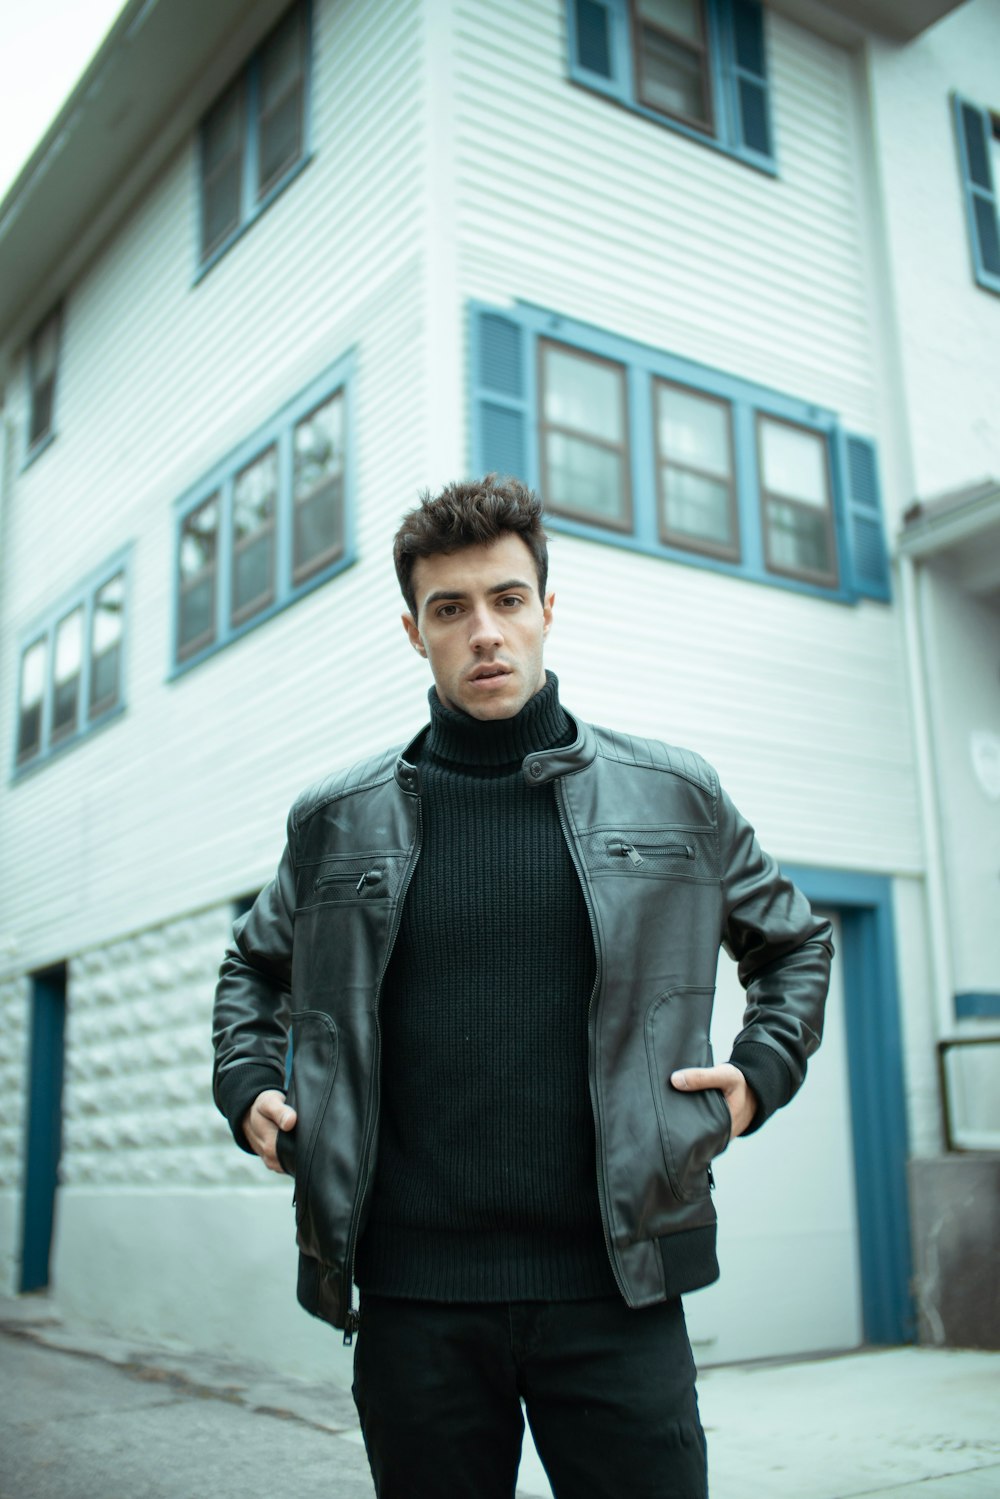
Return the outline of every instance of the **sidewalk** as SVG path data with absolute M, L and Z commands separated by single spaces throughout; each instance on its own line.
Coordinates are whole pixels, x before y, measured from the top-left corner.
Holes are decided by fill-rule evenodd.
M 0 1300 L 0 1499 L 190 1499 L 201 1492 L 228 1499 L 274 1490 L 310 1499 L 372 1499 L 372 1487 L 349 1392 L 334 1384 L 320 1386 L 214 1360 L 205 1354 L 145 1346 L 64 1321 L 50 1301 L 33 1298 Z M 704 1370 L 698 1381 L 702 1414 L 709 1440 L 712 1499 L 861 1499 L 996 1499 L 1000 1494 L 1000 1353 L 899 1348 L 794 1363 L 746 1365 Z M 550 1494 L 542 1470 L 526 1436 L 517 1499 Z

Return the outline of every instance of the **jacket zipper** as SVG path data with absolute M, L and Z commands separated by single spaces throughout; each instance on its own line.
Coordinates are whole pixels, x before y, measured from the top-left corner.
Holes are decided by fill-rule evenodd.
M 595 913 L 585 873 L 576 843 L 569 833 L 564 803 L 564 789 L 562 779 L 557 777 L 554 782 L 555 798 L 561 829 L 577 873 L 589 919 L 595 954 L 595 979 L 588 1006 L 588 1037 L 592 1029 L 594 1006 L 600 989 L 602 973 L 602 959 Z M 596 1144 L 595 1155 L 599 1206 L 606 1249 L 614 1276 L 624 1300 L 630 1303 L 613 1248 L 608 1223 L 607 1188 L 604 1176 L 604 1162 L 597 1073 L 596 1047 L 594 1047 L 594 1065 L 590 1080 L 593 1112 L 595 1120 Z
M 678 842 L 664 845 L 634 844 L 622 841 L 612 841 L 607 844 L 608 855 L 628 858 L 633 865 L 637 866 L 643 863 L 643 853 L 651 857 L 675 857 L 694 858 L 695 852 L 691 845 Z
M 381 881 L 383 870 L 375 868 L 363 872 L 358 877 L 356 871 L 334 872 L 319 877 L 315 882 L 314 889 L 319 889 L 333 884 L 351 882 L 356 881 L 355 889 L 360 894 L 365 887 L 377 884 Z
M 422 824 L 421 803 L 417 797 L 417 829 L 408 864 L 403 875 L 384 957 L 375 992 L 374 1007 L 375 1042 L 371 1078 L 371 1102 L 362 1147 L 361 1158 L 363 1163 L 348 1237 L 346 1261 L 346 1295 L 347 1307 L 343 1339 L 344 1346 L 350 1347 L 360 1322 L 359 1312 L 353 1305 L 356 1250 L 361 1217 L 372 1176 L 372 1154 L 376 1138 L 380 1103 L 380 1067 L 381 1037 L 379 1009 L 383 983 L 398 933 L 405 899 L 422 843 Z

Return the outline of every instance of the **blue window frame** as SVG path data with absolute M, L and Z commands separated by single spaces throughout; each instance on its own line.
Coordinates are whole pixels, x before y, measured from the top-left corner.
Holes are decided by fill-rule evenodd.
M 307 160 L 311 65 L 311 8 L 307 0 L 297 0 L 202 119 L 199 134 L 200 208 L 200 266 L 206 270 L 277 196 Z
M 566 0 L 570 78 L 648 118 L 697 140 L 717 147 L 760 169 L 775 171 L 763 9 L 755 0 Z
M 975 278 L 978 284 L 1000 294 L 1000 220 L 997 177 L 1000 172 L 1000 116 L 957 96 L 953 96 L 953 106 L 970 244 Z
M 124 707 L 125 619 L 128 587 L 127 552 L 119 552 L 38 622 L 23 638 L 20 654 L 14 756 L 15 774 L 36 765 L 117 715 Z
M 346 567 L 353 559 L 353 535 L 349 387 L 352 360 L 348 356 L 310 385 L 222 461 L 178 502 L 175 527 L 173 671 L 184 670 L 246 632 Z
M 526 305 L 504 311 L 474 303 L 470 323 L 473 469 L 514 474 L 540 491 L 552 529 L 846 602 L 862 597 L 888 601 L 890 594 L 875 446 L 870 439 L 845 432 L 835 414 L 774 391 Z

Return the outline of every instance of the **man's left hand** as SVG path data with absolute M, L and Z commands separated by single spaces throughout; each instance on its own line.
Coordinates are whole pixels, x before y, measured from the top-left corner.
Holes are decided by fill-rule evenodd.
M 744 1133 L 751 1124 L 757 1109 L 757 1101 L 742 1072 L 732 1063 L 723 1063 L 706 1068 L 685 1068 L 672 1073 L 670 1079 L 672 1085 L 680 1091 L 691 1091 L 714 1089 L 722 1093 L 732 1117 L 731 1139 Z

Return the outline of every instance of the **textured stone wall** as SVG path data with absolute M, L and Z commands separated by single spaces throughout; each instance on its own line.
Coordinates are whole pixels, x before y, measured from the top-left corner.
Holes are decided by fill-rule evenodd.
M 30 980 L 25 976 L 0 980 L 0 1097 L 4 1101 L 0 1113 L 0 1289 L 7 1293 L 14 1292 L 18 1282 L 21 1250 L 21 1203 L 27 1105 L 27 1080 L 30 1040 Z
M 255 1160 L 237 1149 L 211 1098 L 211 1015 L 214 988 L 223 949 L 231 934 L 232 914 L 228 905 L 189 916 L 87 952 L 70 960 L 61 1181 L 65 1186 L 138 1187 L 248 1183 L 262 1185 L 269 1175 Z
M 23 1164 L 24 1138 L 27 1116 L 27 1076 L 30 1040 L 30 981 L 26 975 L 0 980 L 0 1096 L 3 1100 L 3 1107 L 0 1111 L 0 1191 L 16 1191 L 21 1187 Z

